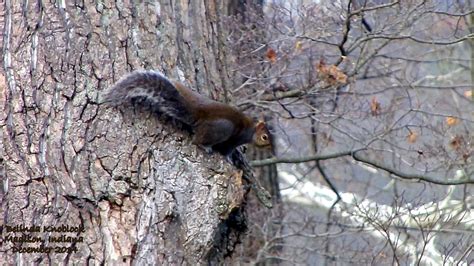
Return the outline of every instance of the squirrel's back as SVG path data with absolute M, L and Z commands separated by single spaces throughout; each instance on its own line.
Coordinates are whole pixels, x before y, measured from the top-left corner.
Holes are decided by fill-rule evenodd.
M 102 96 L 102 102 L 115 106 L 132 102 L 139 102 L 142 104 L 146 104 L 155 111 L 157 111 L 180 121 L 190 126 L 194 126 L 195 120 L 189 109 L 189 105 L 173 83 L 161 73 L 156 71 L 135 71 L 121 79 Z

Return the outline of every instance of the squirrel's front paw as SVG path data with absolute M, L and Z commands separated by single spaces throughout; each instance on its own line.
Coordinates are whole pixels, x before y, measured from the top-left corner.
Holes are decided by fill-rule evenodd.
M 232 158 L 232 154 L 229 154 L 225 156 L 227 162 L 231 164 L 234 164 L 234 162 Z

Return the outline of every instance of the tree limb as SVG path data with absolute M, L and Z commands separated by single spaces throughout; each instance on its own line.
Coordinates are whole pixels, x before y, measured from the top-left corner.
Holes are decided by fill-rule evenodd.
M 253 161 L 249 164 L 254 167 L 259 167 L 273 164 L 284 163 L 300 163 L 312 161 L 317 161 L 333 159 L 342 157 L 346 156 L 350 156 L 356 161 L 367 164 L 371 166 L 389 173 L 390 174 L 403 179 L 419 181 L 423 181 L 435 184 L 442 185 L 453 185 L 474 184 L 474 179 L 470 179 L 467 177 L 460 179 L 447 179 L 443 180 L 439 178 L 427 176 L 427 175 L 407 173 L 367 158 L 357 154 L 357 153 L 366 149 L 355 149 L 357 150 L 338 152 L 329 154 L 317 155 L 295 158 L 279 158 L 275 157 L 267 159 Z

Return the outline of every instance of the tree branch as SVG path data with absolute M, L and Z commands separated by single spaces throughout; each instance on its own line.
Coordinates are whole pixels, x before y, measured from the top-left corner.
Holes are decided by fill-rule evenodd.
M 474 184 L 474 179 L 470 179 L 467 177 L 460 179 L 455 180 L 453 179 L 447 179 L 443 180 L 439 178 L 432 177 L 425 175 L 406 173 L 391 167 L 367 158 L 361 157 L 363 156 L 357 154 L 357 153 L 366 149 L 355 149 L 357 150 L 339 152 L 335 153 L 320 155 L 322 154 L 317 155 L 295 158 L 279 158 L 275 157 L 267 159 L 253 161 L 249 164 L 254 167 L 259 167 L 273 164 L 284 163 L 301 163 L 313 161 L 317 161 L 333 159 L 346 156 L 350 156 L 356 161 L 367 164 L 371 166 L 387 172 L 392 175 L 396 176 L 402 179 L 412 180 L 419 181 L 423 181 L 435 184 L 442 185 L 453 185 Z

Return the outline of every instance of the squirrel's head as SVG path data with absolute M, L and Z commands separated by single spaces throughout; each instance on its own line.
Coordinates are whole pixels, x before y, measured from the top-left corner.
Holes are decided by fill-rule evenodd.
M 260 148 L 272 148 L 273 144 L 273 138 L 270 132 L 267 127 L 266 123 L 262 120 L 260 120 L 256 123 L 255 128 L 254 141 L 253 139 L 254 145 Z

